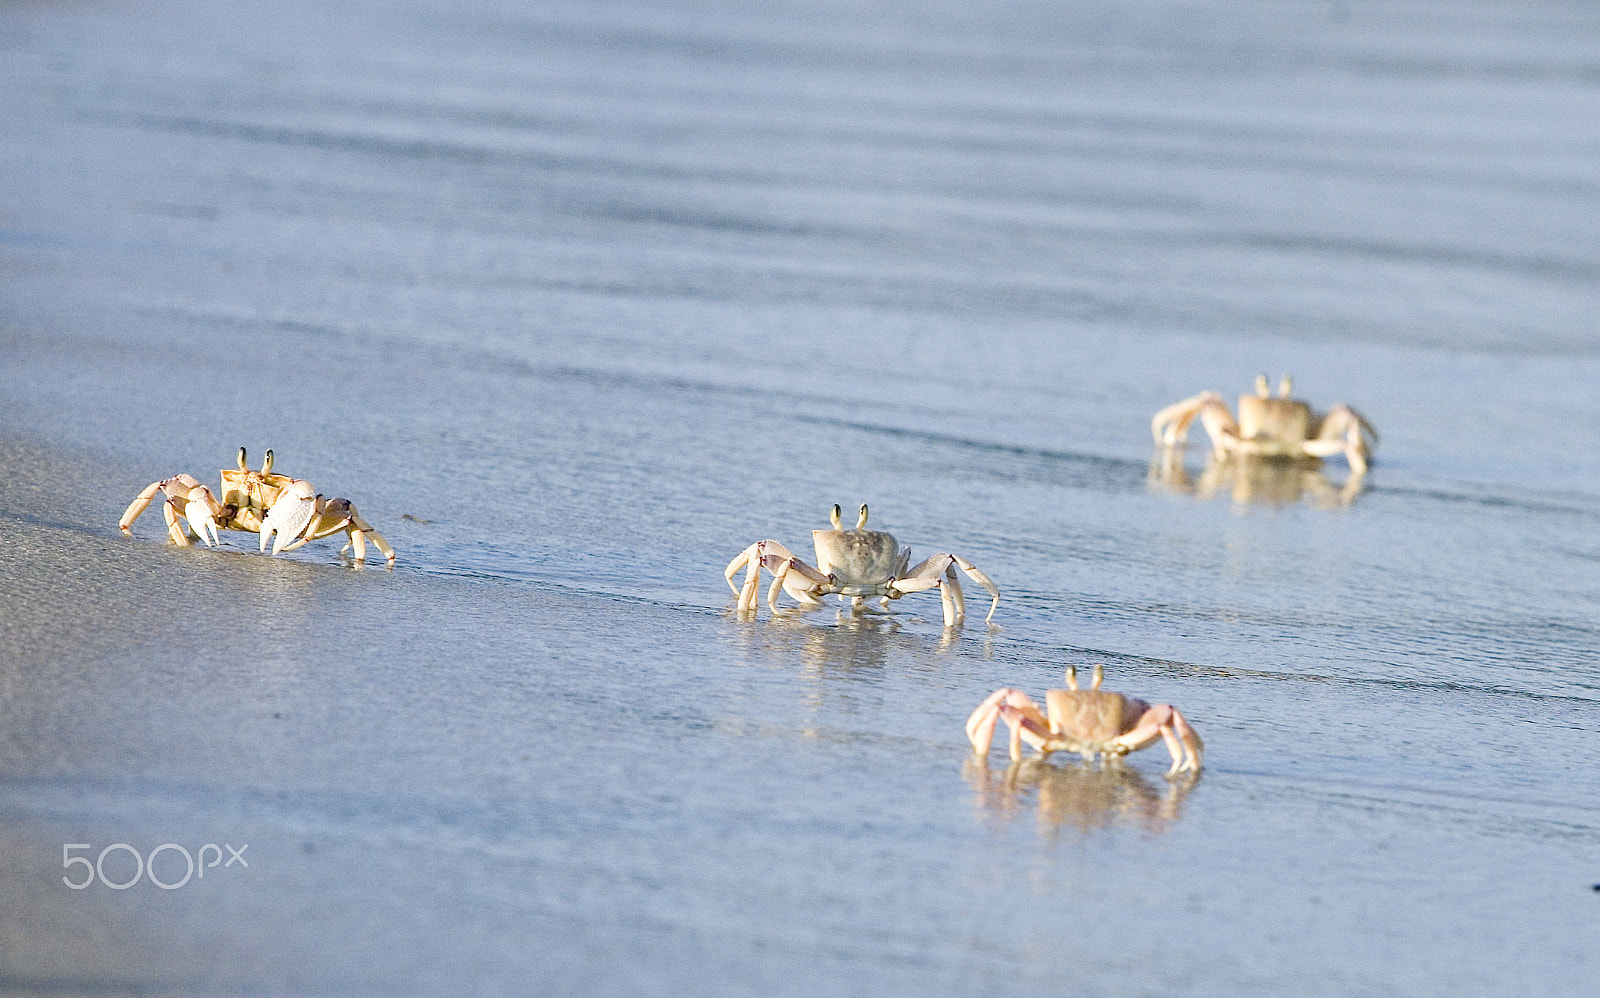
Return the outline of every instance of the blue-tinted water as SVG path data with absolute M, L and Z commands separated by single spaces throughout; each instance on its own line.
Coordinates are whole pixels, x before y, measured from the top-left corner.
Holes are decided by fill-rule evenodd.
M 1600 938 L 1596 566 L 1599 557 L 1600 15 L 1580 5 L 1265 3 L 1137 4 L 415 4 L 378 7 L 8 4 L 0 17 L 0 885 L 0 986 L 23 992 L 459 991 L 825 993 L 1038 989 L 1100 994 L 1586 992 Z M 995 625 L 943 631 L 937 595 L 907 596 L 887 618 L 827 611 L 738 619 L 721 570 L 748 543 L 772 536 L 800 552 L 837 501 L 914 548 L 969 557 L 1004 590 Z M 1044 691 L 1070 662 L 1104 664 L 1111 687 L 1179 705 L 1207 741 L 1205 776 L 1169 786 L 1159 745 L 1116 772 L 971 764 L 961 722 L 998 685 Z M 241 444 L 356 504 L 401 552 L 395 570 L 348 571 L 329 540 L 270 561 L 239 533 L 220 552 L 167 548 L 153 511 L 124 539 L 115 520 L 140 487 L 181 470 L 211 482 Z M 1148 429 L 1155 410 L 1208 387 L 1233 397 L 1260 372 L 1293 372 L 1300 396 L 1357 406 L 1383 433 L 1374 471 L 1352 489 L 1339 459 L 1315 474 L 1237 481 L 1208 476 L 1198 428 L 1180 478 L 1159 474 Z M 224 842 L 251 859 L 171 890 L 64 887 L 61 846 Z

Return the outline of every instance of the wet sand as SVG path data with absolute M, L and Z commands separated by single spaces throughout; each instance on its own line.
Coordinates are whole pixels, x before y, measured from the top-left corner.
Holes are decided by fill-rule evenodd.
M 0 620 L 0 990 L 25 994 L 460 993 L 816 993 L 1347 994 L 1589 993 L 1600 931 L 1600 726 L 1595 524 L 1600 521 L 1597 308 L 1600 102 L 1588 67 L 1600 24 L 1586 9 L 1219 3 L 918 8 L 416 4 L 385 8 L 7 5 L 0 16 Z M 862 503 L 917 556 L 948 549 L 979 564 L 1005 592 L 994 624 L 944 631 L 936 595 L 903 598 L 888 615 L 735 613 L 722 568 L 747 543 L 773 536 L 803 554 L 831 505 Z M 146 483 L 184 470 L 209 483 L 241 444 L 358 506 L 400 551 L 394 570 L 343 562 L 333 540 L 269 559 L 242 533 L 215 550 L 167 546 L 156 511 L 123 538 L 116 518 Z M 1201 779 L 1169 784 L 1160 745 L 1113 768 L 972 761 L 961 723 L 997 685 L 1045 691 L 1070 663 L 1104 666 L 1110 687 L 1182 707 L 1209 750 Z M 1383 432 L 1373 473 L 1353 483 L 1343 463 L 1252 476 L 1208 470 L 1200 432 L 1172 475 L 1151 454 L 1150 414 L 1205 387 L 1236 395 L 1262 369 L 1292 372 L 1308 400 L 1356 404 Z M 132 865 L 167 843 L 154 872 L 175 883 L 186 852 L 217 864 L 165 891 Z

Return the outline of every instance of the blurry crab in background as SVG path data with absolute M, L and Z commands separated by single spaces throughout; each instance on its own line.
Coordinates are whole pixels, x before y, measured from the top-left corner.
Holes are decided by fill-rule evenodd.
M 1231 457 L 1320 462 L 1325 457 L 1343 454 L 1354 474 L 1363 474 L 1369 466 L 1372 451 L 1378 440 L 1376 429 L 1349 405 L 1337 404 L 1325 414 L 1314 411 L 1309 404 L 1289 397 L 1293 381 L 1285 374 L 1280 383 L 1277 397 L 1271 396 L 1266 376 L 1257 376 L 1255 395 L 1241 395 L 1237 422 L 1219 393 L 1209 390 L 1165 408 L 1152 417 L 1151 430 L 1158 447 L 1181 448 L 1193 421 L 1198 417 L 1210 437 L 1214 456 L 1220 461 Z

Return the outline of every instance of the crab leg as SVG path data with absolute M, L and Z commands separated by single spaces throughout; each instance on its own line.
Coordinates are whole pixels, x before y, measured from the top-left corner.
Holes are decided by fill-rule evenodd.
M 131 526 L 143 513 L 159 493 L 164 495 L 164 504 L 180 497 L 186 500 L 195 488 L 201 488 L 199 481 L 185 473 L 149 484 L 129 505 L 119 521 L 119 529 L 125 534 L 131 534 Z M 167 515 L 169 534 L 173 529 L 177 510 L 168 510 Z M 174 536 L 175 543 L 186 544 L 188 539 L 179 540 Z
M 755 610 L 758 604 L 760 574 L 763 567 L 775 577 L 767 593 L 767 604 L 776 610 L 778 592 L 786 592 L 809 610 L 821 606 L 817 596 L 834 580 L 797 557 L 779 541 L 769 539 L 752 544 L 732 560 L 724 571 L 725 579 L 738 597 L 738 610 L 742 613 Z M 742 588 L 732 581 L 742 567 L 746 573 Z
M 392 567 L 396 556 L 394 551 L 383 536 L 361 517 L 354 506 L 344 499 L 335 499 L 329 505 L 333 511 L 323 514 L 322 523 L 327 523 L 330 516 L 343 516 L 327 528 L 317 527 L 314 534 L 308 534 L 304 541 L 312 540 L 334 533 L 341 529 L 345 530 L 349 538 L 347 544 L 339 550 L 342 555 L 345 550 L 352 550 L 354 561 L 364 563 L 366 554 L 365 542 L 370 539 L 384 556 L 388 565 Z
M 964 598 L 958 594 L 953 596 L 941 576 L 952 569 L 953 556 L 941 553 L 932 556 L 898 579 L 892 580 L 886 584 L 896 596 L 938 588 L 941 594 L 945 628 L 957 626 L 962 622 L 964 610 Z
M 993 733 L 999 718 L 999 703 L 1014 692 L 1026 697 L 1026 693 L 1009 688 L 1000 688 L 993 692 L 975 709 L 966 722 L 965 729 L 975 753 L 980 756 L 986 756 L 991 746 Z
M 1186 771 L 1198 773 L 1202 767 L 1203 745 L 1174 706 L 1163 704 L 1148 708 L 1140 718 L 1134 728 L 1107 743 L 1108 748 L 1122 752 L 1136 751 L 1149 745 L 1159 737 L 1163 739 L 1174 762 L 1166 775 L 1172 777 Z
M 1181 760 L 1184 755 L 1184 748 L 1170 725 L 1160 727 L 1160 734 L 1170 755 L 1174 761 L 1174 767 L 1169 770 L 1169 775 L 1178 772 Z
M 1203 767 L 1204 746 L 1199 737 L 1189 725 L 1181 713 L 1176 707 L 1172 708 L 1173 718 L 1172 726 L 1179 740 L 1188 752 L 1187 771 L 1198 774 Z
M 1173 709 L 1170 705 L 1156 705 L 1146 709 L 1132 728 L 1121 735 L 1109 740 L 1106 744 L 1111 749 L 1126 752 L 1137 751 L 1153 743 L 1161 734 L 1162 729 L 1170 726 Z M 1174 758 L 1175 764 L 1181 759 L 1181 755 Z
M 1379 442 L 1379 435 L 1374 426 L 1364 417 L 1351 406 L 1341 403 L 1334 406 L 1330 411 L 1324 422 L 1325 428 L 1327 419 L 1337 419 L 1342 422 L 1348 420 L 1355 422 L 1363 433 L 1371 438 L 1371 445 L 1375 447 Z M 1325 429 L 1323 435 L 1328 435 Z
M 321 538 L 344 529 L 348 534 L 352 528 L 353 518 L 353 509 L 347 499 L 326 500 L 319 496 L 315 498 L 314 516 L 301 535 L 283 547 L 285 551 L 293 550 L 313 540 Z M 360 553 L 364 561 L 364 541 Z M 353 541 L 345 547 L 354 546 Z
M 959 556 L 942 552 L 933 555 L 909 571 L 904 578 L 894 580 L 888 584 L 898 594 L 923 591 L 942 585 L 941 575 L 948 575 L 949 581 L 956 582 L 953 567 L 958 567 L 987 591 L 992 597 L 991 609 L 984 619 L 986 623 L 992 620 L 1000 594 L 997 587 L 989 577 L 970 562 Z M 955 626 L 964 618 L 965 601 L 957 581 L 954 596 L 944 593 L 945 626 Z
M 355 507 L 346 499 L 323 500 L 319 497 L 316 501 L 314 517 L 301 536 L 281 548 L 286 552 L 343 530 L 347 533 L 349 540 L 340 551 L 353 550 L 355 562 L 364 562 L 366 558 L 366 540 L 370 539 L 384 555 L 390 565 L 394 563 L 395 553 L 384 538 L 361 517 Z
M 1208 402 L 1200 413 L 1201 422 L 1212 441 L 1213 454 L 1219 459 L 1225 458 L 1230 448 L 1242 452 L 1255 452 L 1260 448 L 1241 436 L 1239 427 L 1228 407 L 1218 396 Z
M 1078 743 L 1051 730 L 1048 721 L 1030 701 L 1024 705 L 1002 704 L 998 712 L 1011 730 L 1009 749 L 1010 756 L 1014 761 L 1021 759 L 1021 743 L 1025 740 L 1043 757 L 1057 751 L 1081 751 Z
M 949 555 L 935 554 L 901 577 L 890 581 L 887 586 L 899 595 L 920 592 L 935 588 L 941 585 L 941 575 L 951 562 Z
M 784 558 L 793 557 L 787 548 L 778 541 L 769 539 L 754 543 L 745 549 L 731 561 L 725 570 L 725 580 L 739 597 L 738 608 L 741 613 L 754 610 L 757 604 L 760 571 L 767 555 L 774 555 Z M 734 584 L 733 579 L 739 570 L 748 566 L 743 588 Z
M 170 498 L 163 500 L 162 509 L 169 536 L 173 543 L 179 546 L 190 546 L 191 542 L 187 529 L 183 526 L 175 503 Z
M 1014 760 L 1021 757 L 1020 741 L 1023 725 L 1032 725 L 1036 737 L 1049 735 L 1048 721 L 1024 691 L 1014 688 L 1001 688 L 989 695 L 969 717 L 965 728 L 977 755 L 986 756 L 990 748 L 994 731 L 998 721 L 1004 718 L 1011 729 L 1010 754 Z
M 1353 472 L 1362 473 L 1367 470 L 1372 447 L 1377 441 L 1377 433 L 1368 421 L 1348 405 L 1338 404 L 1323 419 L 1317 438 L 1308 441 L 1302 446 L 1307 453 L 1320 458 L 1343 452 Z M 1369 434 L 1373 440 L 1371 446 L 1366 438 Z
M 833 579 L 793 555 L 784 556 L 768 555 L 763 558 L 763 563 L 773 572 L 774 580 L 768 592 L 767 603 L 772 610 L 778 609 L 776 598 L 780 588 L 808 609 L 814 609 L 822 605 L 817 595 L 826 591 L 825 587 L 832 583 Z
M 119 521 L 119 530 L 125 534 L 131 534 L 131 526 L 147 508 L 158 492 L 160 492 L 169 479 L 165 481 L 158 481 L 147 486 L 130 504 Z
M 952 626 L 952 619 L 956 622 L 963 621 L 965 612 L 965 599 L 954 564 L 945 569 L 945 578 L 940 588 L 946 622 L 946 626 Z
M 1152 435 L 1158 445 L 1172 447 L 1186 443 L 1188 430 L 1195 418 L 1212 405 L 1221 406 L 1226 413 L 1226 407 L 1217 391 L 1206 390 L 1197 395 L 1164 408 L 1153 417 L 1151 425 Z
M 767 592 L 766 601 L 770 609 L 776 610 L 778 594 L 784 590 L 789 570 L 789 560 L 785 560 L 772 572 L 773 578 Z
M 384 537 L 361 518 L 352 505 L 350 509 L 352 528 L 350 532 L 350 543 L 354 548 L 355 560 L 359 562 L 364 560 L 364 540 L 370 540 L 384 556 L 387 564 L 393 566 L 397 554 Z
M 725 571 L 725 579 L 738 598 L 737 607 L 740 613 L 749 612 L 755 608 L 760 569 L 760 550 L 764 542 L 758 542 L 746 548 L 730 562 Z M 746 577 L 742 588 L 733 582 L 734 577 L 740 569 L 747 567 Z
M 991 622 L 993 614 L 997 608 L 1000 592 L 994 582 L 983 572 L 970 562 L 960 556 L 951 555 L 957 565 L 971 580 L 975 581 L 991 595 L 992 599 L 991 608 L 985 618 L 985 623 Z

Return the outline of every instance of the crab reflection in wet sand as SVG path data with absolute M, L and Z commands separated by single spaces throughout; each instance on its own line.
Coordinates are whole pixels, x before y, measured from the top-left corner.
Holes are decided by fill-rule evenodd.
M 1090 690 L 1078 689 L 1075 666 L 1066 667 L 1067 690 L 1053 689 L 1046 692 L 1046 716 L 1022 690 L 1004 687 L 991 694 L 970 716 L 965 727 L 976 756 L 986 759 L 997 723 L 1003 720 L 1010 729 L 1009 754 L 1014 761 L 1021 760 L 1024 740 L 1044 758 L 1057 751 L 1077 752 L 1088 762 L 1102 755 L 1109 761 L 1151 745 L 1160 737 L 1165 743 L 1173 762 L 1166 775 L 1170 780 L 1186 773 L 1199 774 L 1203 765 L 1203 743 L 1176 708 L 1166 704 L 1152 706 L 1141 700 L 1100 689 L 1104 670 L 1096 664 Z
M 1351 505 L 1364 488 L 1365 475 L 1351 473 L 1342 485 L 1336 484 L 1318 467 L 1303 462 L 1266 459 L 1235 455 L 1219 458 L 1208 454 L 1205 467 L 1197 477 L 1192 477 L 1184 465 L 1182 451 L 1176 448 L 1162 448 L 1154 457 L 1149 468 L 1148 481 L 1163 490 L 1210 500 L 1226 494 L 1239 504 L 1291 505 L 1309 497 L 1317 507 L 1331 508 Z
M 859 610 L 867 598 L 881 598 L 883 606 L 909 593 L 938 589 L 942 598 L 945 627 L 959 626 L 964 620 L 965 600 L 956 571 L 957 567 L 993 597 L 986 623 L 991 619 L 998 604 L 999 590 L 988 576 L 963 557 L 940 552 L 908 570 L 912 549 L 902 548 L 890 533 L 865 530 L 869 508 L 863 503 L 855 529 L 843 529 L 838 504 L 831 511 L 832 530 L 813 530 L 817 566 L 809 565 L 776 540 L 763 540 L 751 545 L 734 558 L 725 569 L 725 579 L 738 597 L 738 610 L 742 615 L 755 612 L 762 569 L 774 575 L 766 599 L 771 610 L 778 611 L 777 594 L 784 591 L 804 609 L 821 608 L 823 595 L 838 595 Z M 740 569 L 747 569 L 742 588 L 733 581 Z
M 1188 429 L 1198 417 L 1212 441 L 1212 451 L 1218 462 L 1231 457 L 1313 461 L 1342 453 L 1355 476 L 1366 472 L 1378 435 L 1370 423 L 1348 405 L 1337 404 L 1325 414 L 1317 413 L 1307 403 L 1289 397 L 1293 382 L 1286 374 L 1280 383 L 1277 398 L 1270 395 L 1267 377 L 1257 376 L 1255 395 L 1241 395 L 1237 422 L 1219 393 L 1209 390 L 1165 408 L 1152 417 L 1151 430 L 1157 446 L 1178 449 L 1186 442 Z
M 976 802 L 984 813 L 1007 823 L 1036 803 L 1038 830 L 1048 836 L 1065 827 L 1083 833 L 1129 824 L 1151 832 L 1163 831 L 1181 817 L 1182 804 L 1197 780 L 1193 776 L 1168 782 L 1159 790 L 1135 768 L 1123 766 L 1104 767 L 1083 763 L 1060 765 L 1031 758 L 1011 763 L 1002 769 L 992 769 L 984 758 L 969 757 L 963 767 L 963 777 L 976 793 Z

